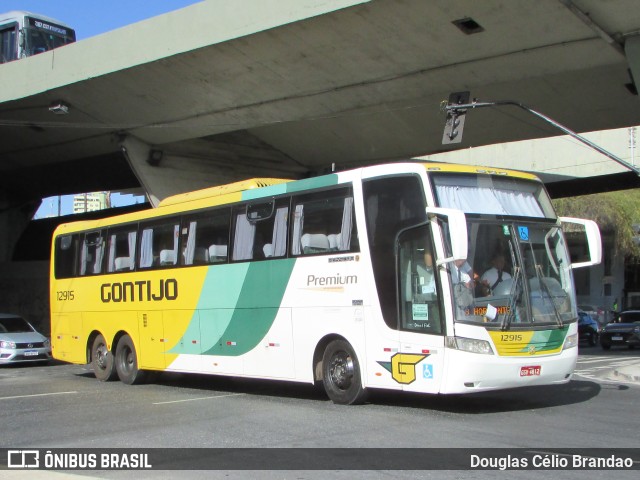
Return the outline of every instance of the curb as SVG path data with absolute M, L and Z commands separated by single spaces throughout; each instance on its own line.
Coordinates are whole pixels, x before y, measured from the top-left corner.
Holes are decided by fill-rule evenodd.
M 635 366 L 630 366 L 617 369 L 613 370 L 613 377 L 619 380 L 623 379 L 628 382 L 636 383 L 640 385 L 640 365 Z

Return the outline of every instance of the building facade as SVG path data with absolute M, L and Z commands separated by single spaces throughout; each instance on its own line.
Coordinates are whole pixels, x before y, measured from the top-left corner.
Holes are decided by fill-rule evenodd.
M 110 192 L 95 192 L 91 193 L 76 194 L 73 198 L 73 214 L 77 214 L 106 209 L 106 208 L 110 208 Z

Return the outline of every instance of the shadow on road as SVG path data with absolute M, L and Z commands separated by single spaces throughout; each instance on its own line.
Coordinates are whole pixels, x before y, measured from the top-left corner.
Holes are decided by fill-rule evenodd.
M 475 414 L 519 411 L 577 404 L 588 401 L 599 394 L 603 386 L 595 382 L 583 380 L 574 380 L 566 384 L 505 390 L 462 395 L 433 395 L 396 392 L 384 390 L 371 390 L 368 403 L 374 405 L 391 405 L 400 407 L 424 409 L 455 413 Z M 322 402 L 330 402 L 322 388 L 310 385 L 279 381 L 271 381 L 193 374 L 162 373 L 156 376 L 153 383 L 160 386 L 193 390 L 288 398 Z M 83 372 L 75 375 L 89 378 L 94 376 L 91 372 Z
M 566 384 L 548 386 L 528 387 L 463 395 L 436 395 L 432 396 L 413 394 L 393 395 L 386 391 L 376 392 L 371 399 L 375 403 L 443 411 L 453 413 L 475 414 L 509 412 L 537 409 L 583 403 L 595 397 L 600 393 L 602 386 L 596 382 L 580 380 L 574 380 Z

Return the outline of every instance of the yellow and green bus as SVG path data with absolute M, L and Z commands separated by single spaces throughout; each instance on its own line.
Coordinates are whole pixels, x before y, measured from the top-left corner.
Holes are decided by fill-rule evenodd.
M 569 382 L 577 359 L 577 311 L 572 269 L 601 261 L 600 235 L 593 221 L 566 219 L 584 232 L 586 260 L 572 266 L 562 227 L 542 183 L 534 175 L 506 170 L 442 164 L 407 162 L 361 168 L 302 180 L 255 179 L 168 197 L 156 208 L 109 218 L 61 224 L 53 235 L 50 294 L 53 354 L 56 359 L 77 364 L 90 363 L 99 381 L 118 379 L 127 384 L 143 383 L 149 372 L 186 372 L 323 384 L 330 399 L 343 405 L 363 402 L 371 388 L 445 394 Z

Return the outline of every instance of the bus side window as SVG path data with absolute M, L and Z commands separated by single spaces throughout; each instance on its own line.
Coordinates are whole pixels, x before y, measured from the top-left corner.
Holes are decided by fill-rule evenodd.
M 276 202 L 273 214 L 269 219 L 259 223 L 256 238 L 254 250 L 254 257 L 275 258 L 286 256 L 287 250 L 287 233 L 289 205 L 289 199 Z
M 289 206 L 289 199 L 283 199 L 265 203 L 236 207 L 235 214 L 234 245 L 232 259 L 236 261 L 241 260 L 256 260 L 282 257 L 286 256 L 287 246 L 287 230 Z
M 118 272 L 133 271 L 135 267 L 135 254 L 137 234 L 137 225 L 129 226 L 123 227 L 118 227 L 109 230 L 107 236 L 107 252 L 108 250 L 107 273 Z
M 80 263 L 80 271 L 79 273 L 81 276 L 98 274 L 102 272 L 102 266 L 105 248 L 105 242 L 103 232 L 98 231 L 84 233 L 84 236 L 82 245 Z
M 357 239 L 357 230 L 354 218 L 354 206 L 353 197 L 349 189 L 341 188 L 336 190 L 297 197 L 294 202 L 294 213 L 292 234 L 291 251 L 292 255 L 305 255 L 357 251 L 359 247 Z
M 180 227 L 175 218 L 170 223 L 152 224 L 143 225 L 141 228 L 141 237 L 138 267 L 142 268 L 161 267 L 167 267 L 176 265 L 178 260 L 179 232 Z
M 71 235 L 64 235 L 56 237 L 55 248 L 55 260 L 54 271 L 56 279 L 70 278 L 77 275 L 77 266 L 80 238 L 80 234 L 75 234 Z
M 0 29 L 0 64 L 15 60 L 17 59 L 17 24 L 14 23 L 10 28 Z
M 181 262 L 185 265 L 203 265 L 215 263 L 226 263 L 228 259 L 229 227 L 230 221 L 230 208 L 209 211 L 196 215 L 186 216 L 182 223 L 182 249 Z

